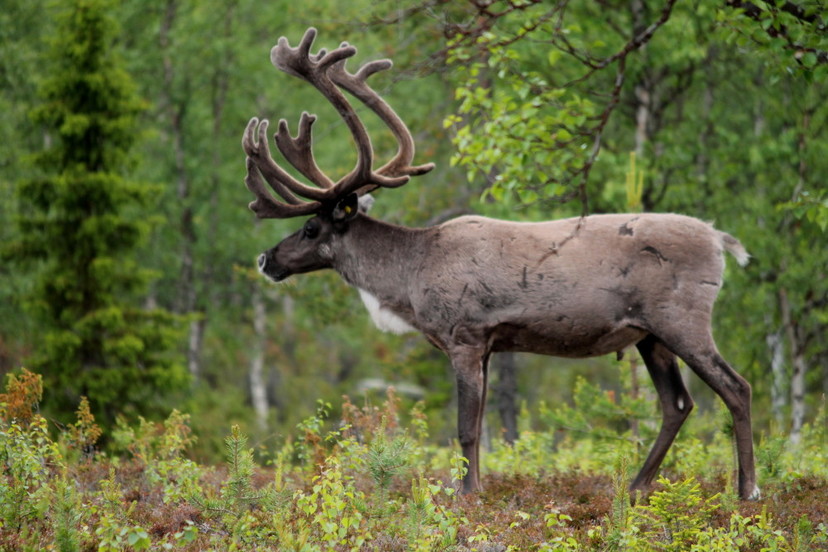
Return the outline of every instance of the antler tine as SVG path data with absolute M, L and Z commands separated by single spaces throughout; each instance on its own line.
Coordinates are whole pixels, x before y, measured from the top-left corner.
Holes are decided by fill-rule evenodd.
M 333 187 L 333 181 L 322 172 L 315 161 L 312 150 L 312 125 L 316 120 L 316 116 L 303 112 L 300 118 L 298 134 L 295 139 L 290 136 L 286 119 L 281 119 L 275 137 L 277 146 L 286 159 L 309 180 L 321 188 L 325 189 Z M 305 194 L 297 190 L 297 193 Z
M 247 152 L 249 156 L 255 160 L 259 169 L 264 177 L 277 192 L 289 202 L 296 203 L 290 199 L 298 195 L 311 200 L 322 201 L 330 199 L 330 194 L 323 188 L 311 187 L 297 180 L 278 165 L 273 159 L 271 155 L 266 134 L 268 120 L 263 120 L 259 129 L 259 138 L 256 142 L 256 149 Z M 313 182 L 322 185 L 330 180 L 323 176 L 321 180 Z M 282 120 L 279 127 L 284 127 L 284 133 L 287 133 L 287 123 Z M 296 167 L 302 163 L 298 160 L 288 159 Z
M 310 49 L 317 33 L 316 29 L 312 27 L 306 31 L 297 47 L 290 47 L 287 37 L 281 37 L 271 51 L 271 62 L 279 69 L 287 73 L 310 82 L 325 94 L 325 90 L 319 87 L 324 86 L 328 67 L 339 61 L 355 55 L 357 51 L 355 47 L 345 44 L 330 52 L 322 48 L 316 55 L 310 55 Z
M 290 218 L 312 214 L 318 211 L 321 206 L 320 202 L 300 202 L 293 204 L 284 203 L 275 200 L 266 188 L 261 178 L 256 162 L 249 156 L 246 160 L 247 174 L 245 178 L 246 187 L 257 197 L 254 201 L 249 203 L 249 208 L 260 218 Z
M 247 155 L 247 174 L 245 181 L 248 188 L 258 198 L 249 205 L 259 218 L 287 218 L 312 213 L 319 209 L 321 205 L 320 201 L 304 202 L 296 197 L 291 190 L 292 187 L 307 187 L 294 179 L 274 162 L 270 154 L 266 134 L 269 121 L 252 118 L 249 122 L 243 135 L 242 146 Z M 278 202 L 267 190 L 261 177 L 262 175 L 270 186 L 285 202 Z
M 243 148 L 248 157 L 254 161 L 259 170 L 263 170 L 262 165 L 266 165 L 264 169 L 268 174 L 268 181 L 272 188 L 290 204 L 296 204 L 300 202 L 285 186 L 281 177 L 292 178 L 286 174 L 279 174 L 280 169 L 272 159 L 267 142 L 266 133 L 269 123 L 267 119 L 260 121 L 254 117 L 249 122 L 244 133 L 242 143 Z M 267 167 L 270 163 L 273 167 Z
M 415 176 L 423 174 L 435 168 L 433 163 L 416 166 L 410 164 L 414 157 L 415 151 L 414 141 L 409 129 L 385 100 L 380 97 L 378 93 L 369 86 L 366 81 L 373 74 L 391 68 L 394 63 L 389 59 L 382 59 L 369 62 L 363 65 L 355 74 L 349 73 L 345 67 L 344 62 L 336 64 L 331 71 L 331 78 L 339 86 L 343 88 L 360 100 L 383 120 L 398 140 L 398 152 L 388 163 L 374 172 L 380 175 L 392 177 L 405 176 Z M 393 183 L 380 184 L 387 187 L 393 187 Z M 407 180 L 397 183 L 403 185 Z

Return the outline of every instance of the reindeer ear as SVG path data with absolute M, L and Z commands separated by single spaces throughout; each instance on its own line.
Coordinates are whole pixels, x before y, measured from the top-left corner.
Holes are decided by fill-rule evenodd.
M 338 202 L 332 213 L 332 218 L 334 222 L 342 222 L 347 221 L 355 217 L 359 213 L 358 203 L 359 199 L 356 193 L 352 193 Z
M 375 201 L 374 197 L 370 194 L 367 193 L 359 197 L 358 202 L 359 211 L 363 213 L 363 214 L 367 214 L 373 205 Z

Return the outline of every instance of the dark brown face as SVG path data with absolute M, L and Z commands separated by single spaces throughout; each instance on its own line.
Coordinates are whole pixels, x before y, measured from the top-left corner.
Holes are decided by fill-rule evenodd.
M 345 232 L 350 222 L 359 214 L 358 199 L 357 194 L 351 194 L 342 200 L 329 212 L 317 215 L 306 221 L 302 229 L 286 238 L 276 246 L 260 255 L 257 262 L 260 274 L 278 283 L 293 274 L 300 274 L 333 267 L 334 251 L 338 236 Z
M 331 239 L 336 232 L 335 226 L 329 217 L 315 216 L 307 221 L 302 229 L 289 236 L 273 248 L 261 254 L 258 258 L 258 264 L 259 272 L 269 279 L 275 282 L 281 281 L 293 274 L 299 274 L 332 267 L 332 254 Z

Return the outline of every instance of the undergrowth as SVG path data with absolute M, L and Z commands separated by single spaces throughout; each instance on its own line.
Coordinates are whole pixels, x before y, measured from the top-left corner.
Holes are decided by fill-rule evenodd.
M 524 412 L 524 430 L 514 447 L 496 443 L 484 455 L 484 493 L 462 497 L 456 492 L 466 464 L 453 447 L 437 446 L 429 441 L 427 420 L 419 407 L 405 414 L 392 390 L 382 405 L 357 407 L 345 397 L 342 420 L 330 420 L 331 405 L 320 403 L 317 413 L 300 424 L 295 437 L 263 455 L 253 450 L 238 426 L 228 427 L 225 462 L 219 466 L 202 466 L 187 456 L 194 439 L 187 414 L 174 411 L 164 423 L 119 420 L 107 452 L 96 448 L 101 432 L 84 401 L 79 405 L 76 424 L 56 430 L 37 411 L 42 389 L 39 376 L 25 371 L 8 379 L 6 393 L 0 396 L 0 549 L 9 551 L 246 550 L 338 551 L 352 550 L 425 551 L 595 550 L 600 551 L 791 551 L 828 550 L 828 452 L 825 407 L 796 448 L 780 435 L 764 436 L 756 449 L 764 498 L 750 503 L 737 501 L 733 487 L 730 435 L 720 416 L 700 417 L 692 435 L 682 434 L 665 462 L 661 477 L 649 496 L 630 497 L 626 488 L 640 457 L 654 415 L 644 403 L 621 401 L 583 381 L 578 384 L 573 405 L 552 410 L 543 406 L 529 424 Z M 641 435 L 630 431 L 629 417 L 641 420 Z M 412 420 L 404 430 L 399 423 L 403 414 Z

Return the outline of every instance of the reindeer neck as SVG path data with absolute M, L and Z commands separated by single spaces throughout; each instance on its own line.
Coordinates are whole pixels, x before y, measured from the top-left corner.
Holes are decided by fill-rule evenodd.
M 342 235 L 339 249 L 333 266 L 347 282 L 380 298 L 395 297 L 405 288 L 409 279 L 420 265 L 424 254 L 424 239 L 427 229 L 414 229 L 383 222 L 361 214 L 350 223 L 348 230 Z

